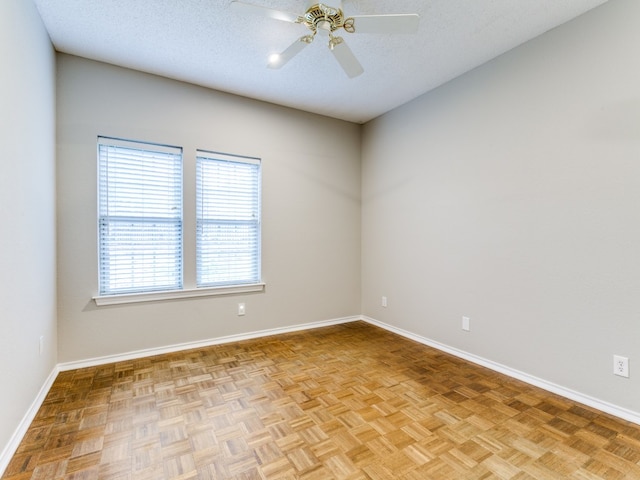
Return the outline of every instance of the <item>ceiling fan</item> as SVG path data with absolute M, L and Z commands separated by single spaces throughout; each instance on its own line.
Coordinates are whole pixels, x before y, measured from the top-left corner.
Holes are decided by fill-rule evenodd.
M 332 0 L 338 3 L 338 7 L 331 6 L 311 0 L 310 5 L 302 15 L 280 11 L 236 0 L 233 0 L 230 5 L 235 10 L 292 23 L 299 23 L 304 25 L 312 32 L 299 38 L 281 53 L 270 57 L 268 67 L 277 69 L 283 66 L 313 41 L 317 34 L 328 39 L 328 47 L 348 77 L 353 78 L 363 73 L 363 68 L 342 37 L 336 36 L 333 33 L 342 28 L 349 33 L 413 33 L 417 31 L 419 20 L 419 14 L 402 14 L 366 15 L 346 17 L 340 5 L 340 0 Z

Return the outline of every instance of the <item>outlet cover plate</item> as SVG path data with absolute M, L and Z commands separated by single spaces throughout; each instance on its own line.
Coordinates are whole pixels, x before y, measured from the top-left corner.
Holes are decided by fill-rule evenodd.
M 613 373 L 618 376 L 629 378 L 629 358 L 617 355 L 614 355 L 613 369 Z

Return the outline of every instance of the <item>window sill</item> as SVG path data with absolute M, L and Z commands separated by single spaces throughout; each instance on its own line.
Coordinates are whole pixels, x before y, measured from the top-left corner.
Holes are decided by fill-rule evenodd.
M 104 306 L 122 304 L 156 301 L 213 296 L 264 292 L 265 288 L 265 283 L 259 283 L 255 284 L 216 287 L 182 290 L 159 292 L 155 292 L 115 295 L 103 296 L 95 296 L 93 299 L 97 306 Z

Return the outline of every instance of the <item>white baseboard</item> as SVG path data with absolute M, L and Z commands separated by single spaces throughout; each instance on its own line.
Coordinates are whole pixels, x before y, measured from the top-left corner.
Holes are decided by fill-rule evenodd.
M 561 396 L 633 423 L 640 425 L 640 413 L 610 403 L 561 386 L 498 363 L 409 332 L 365 316 L 361 320 L 396 334 L 479 365 Z
M 59 371 L 64 371 L 101 365 L 151 356 L 199 348 L 246 340 L 281 334 L 313 329 L 361 320 L 361 316 L 354 316 L 329 320 L 276 328 L 240 334 L 236 334 L 199 341 L 170 345 L 162 347 L 133 351 L 121 354 L 111 355 L 76 361 L 62 363 L 58 364 Z
M 7 444 L 0 454 L 0 477 L 3 475 L 12 458 L 19 446 L 30 425 L 44 401 L 59 371 L 56 365 L 49 375 L 20 423 Z

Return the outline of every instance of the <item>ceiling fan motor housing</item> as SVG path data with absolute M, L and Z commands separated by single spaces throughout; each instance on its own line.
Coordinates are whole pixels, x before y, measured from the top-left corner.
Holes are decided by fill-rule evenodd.
M 344 14 L 340 8 L 331 7 L 320 3 L 310 6 L 303 16 L 303 22 L 307 27 L 313 31 L 322 30 L 328 30 L 332 32 L 344 26 L 345 22 Z

